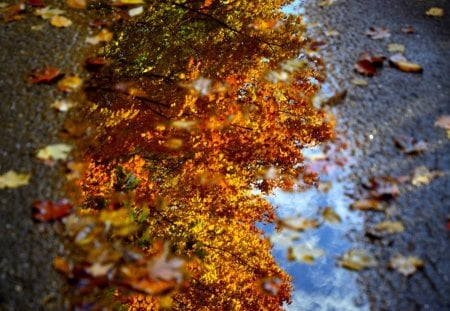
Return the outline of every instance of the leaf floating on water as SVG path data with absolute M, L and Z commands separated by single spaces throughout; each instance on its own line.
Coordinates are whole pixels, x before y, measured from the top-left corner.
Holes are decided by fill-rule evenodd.
M 103 42 L 108 42 L 112 40 L 113 36 L 113 34 L 109 31 L 106 29 L 102 29 L 97 35 L 88 37 L 86 39 L 86 43 L 92 44 L 94 45 Z
M 413 34 L 415 32 L 413 28 L 414 27 L 404 27 L 406 28 L 402 28 L 401 31 L 406 34 Z
M 386 209 L 384 205 L 377 199 L 365 199 L 354 202 L 350 207 L 350 208 L 354 210 L 369 211 L 378 211 L 382 212 Z
M 440 116 L 435 122 L 434 125 L 445 129 L 450 130 L 450 115 L 442 115 L 444 116 Z
M 56 220 L 63 218 L 68 215 L 71 214 L 73 207 L 67 199 L 62 199 L 55 202 L 48 200 L 43 200 L 35 201 L 32 206 L 33 210 L 33 218 L 39 221 L 46 222 Z
M 430 7 L 425 13 L 427 16 L 440 17 L 444 16 L 444 10 L 442 8 L 436 7 Z
M 416 63 L 411 62 L 407 60 L 407 59 L 403 54 L 399 53 L 392 55 L 389 59 L 389 63 L 394 67 L 400 70 L 401 71 L 411 73 L 421 73 L 423 70 L 422 66 Z
M 340 216 L 331 208 L 330 207 L 326 207 L 322 212 L 322 216 L 324 220 L 330 223 L 339 223 L 342 221 Z
M 418 257 L 410 256 L 406 257 L 399 254 L 396 254 L 391 258 L 389 263 L 389 267 L 396 270 L 402 274 L 406 276 L 408 276 L 416 272 L 417 270 L 418 269 L 423 267 L 423 261 L 417 258 Z
M 77 9 L 85 9 L 87 4 L 86 1 L 87 0 L 67 0 L 67 5 L 72 8 Z
M 308 242 L 303 244 L 295 246 L 292 250 L 294 258 L 305 263 L 310 264 L 314 263 L 316 259 L 325 255 L 325 253 L 322 249 L 316 248 L 315 248 L 313 243 Z
M 370 193 L 372 197 L 380 199 L 389 199 L 396 196 L 400 195 L 400 190 L 398 186 L 397 182 L 394 178 L 387 176 L 382 176 L 378 177 L 374 177 L 370 179 L 369 183 L 365 186 L 370 189 Z
M 78 89 L 81 85 L 82 81 L 78 75 L 69 75 L 61 80 L 58 84 L 58 89 L 63 92 L 69 93 L 74 91 Z
M 18 4 L 8 6 L 2 9 L 0 13 L 2 13 L 3 19 L 6 23 L 23 19 L 25 16 L 21 14 L 21 13 L 25 11 L 26 7 L 24 3 L 19 2 Z
M 368 82 L 366 80 L 358 78 L 353 78 L 355 79 L 350 80 L 350 83 L 354 84 L 352 85 L 361 86 L 367 86 L 368 84 Z
M 364 250 L 358 249 L 352 249 L 347 252 L 338 260 L 338 264 L 347 269 L 356 271 L 377 266 L 377 262 L 373 256 L 369 254 Z
M 310 219 L 304 218 L 298 217 L 300 218 L 279 219 L 276 220 L 276 223 L 279 228 L 284 228 L 296 231 L 302 231 L 310 229 L 314 229 L 320 226 L 320 223 L 315 219 Z
M 394 140 L 395 145 L 405 153 L 408 154 L 416 154 L 425 151 L 428 147 L 426 142 L 422 140 L 419 140 L 419 141 L 412 137 L 408 136 L 403 136 L 401 137 L 395 137 Z
M 65 28 L 70 26 L 74 23 L 71 20 L 63 16 L 57 15 L 55 16 L 53 16 L 50 20 L 50 24 L 55 27 L 60 28 Z
M 399 52 L 404 52 L 405 50 L 405 46 L 401 44 L 400 44 L 393 43 L 388 45 L 388 51 L 392 53 Z
M 370 27 L 369 30 L 366 31 L 366 35 L 370 37 L 371 39 L 378 40 L 391 37 L 390 36 L 390 31 L 387 29 L 383 27 Z
M 61 15 L 65 13 L 65 11 L 57 8 L 52 8 L 49 6 L 48 6 L 41 9 L 37 9 L 34 14 L 41 17 L 43 19 L 50 19 L 54 17 L 55 16 Z
M 377 74 L 378 73 L 378 69 L 382 67 L 384 62 L 385 58 L 384 56 L 377 55 L 373 55 L 370 53 L 362 53 L 355 65 L 354 66 L 355 70 L 359 73 L 368 76 L 373 76 Z
M 27 81 L 29 83 L 35 84 L 46 83 L 50 83 L 57 79 L 61 74 L 61 71 L 54 67 L 50 66 L 46 66 L 41 70 L 35 70 L 31 72 L 28 76 Z
M 72 149 L 72 146 L 64 144 L 56 144 L 52 145 L 49 145 L 37 151 L 37 158 L 41 159 L 42 160 L 65 160 Z
M 16 188 L 22 186 L 28 185 L 31 174 L 23 173 L 18 173 L 12 170 L 11 170 L 0 176 L 0 189 L 9 188 Z

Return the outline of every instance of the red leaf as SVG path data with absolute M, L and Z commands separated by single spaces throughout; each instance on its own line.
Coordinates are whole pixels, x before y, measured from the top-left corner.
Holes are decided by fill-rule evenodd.
M 68 215 L 72 212 L 73 207 L 67 199 L 60 199 L 59 201 L 53 202 L 49 200 L 39 200 L 34 202 L 32 206 L 33 212 L 33 219 L 44 222 L 58 220 Z
M 28 84 L 29 83 L 35 84 L 46 83 L 50 83 L 54 81 L 55 79 L 61 75 L 61 71 L 51 66 L 47 66 L 40 70 L 41 71 L 36 70 L 32 71 L 29 75 L 27 79 Z
M 385 57 L 383 56 L 377 55 L 373 55 L 369 53 L 363 53 L 358 60 L 354 67 L 356 71 L 363 75 L 370 76 L 377 74 L 378 70 L 378 68 L 382 68 Z
M 28 4 L 34 7 L 43 7 L 45 6 L 43 2 L 43 0 L 27 0 Z

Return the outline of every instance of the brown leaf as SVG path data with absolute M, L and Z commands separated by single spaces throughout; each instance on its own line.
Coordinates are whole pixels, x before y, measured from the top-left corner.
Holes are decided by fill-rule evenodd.
M 386 236 L 391 234 L 403 232 L 404 231 L 404 227 L 402 222 L 398 221 L 383 221 L 373 226 L 366 231 L 366 234 L 373 237 L 378 238 L 382 238 Z
M 390 33 L 388 29 L 381 27 L 371 27 L 364 33 L 372 39 L 378 40 L 381 39 L 388 38 L 390 37 Z
M 390 65 L 404 72 L 415 73 L 421 73 L 423 70 L 422 66 L 416 63 L 411 62 L 407 60 L 407 59 L 404 55 L 400 53 L 396 53 L 389 58 L 389 61 Z
M 412 179 L 411 183 L 415 186 L 425 185 L 430 183 L 434 178 L 444 175 L 444 173 L 440 171 L 430 171 L 427 167 L 423 166 L 420 166 L 415 169 Z
M 27 81 L 29 83 L 35 84 L 46 83 L 50 83 L 54 81 L 61 75 L 61 71 L 51 66 L 47 66 L 40 70 L 35 70 L 31 72 L 28 76 Z
M 320 223 L 315 219 L 310 219 L 304 218 L 298 217 L 300 218 L 296 218 L 278 219 L 277 218 L 276 223 L 279 228 L 284 228 L 296 231 L 303 231 L 308 229 L 312 229 L 316 228 L 320 226 Z
M 353 203 L 350 207 L 350 208 L 354 210 L 369 211 L 369 210 L 374 211 L 385 211 L 385 206 L 381 203 L 379 199 L 362 199 L 364 200 L 359 200 Z
M 383 176 L 379 177 L 375 177 L 370 179 L 368 184 L 364 185 L 370 189 L 370 193 L 373 198 L 382 199 L 388 199 L 400 195 L 400 190 L 395 179 L 388 176 Z
M 339 223 L 342 221 L 340 216 L 331 208 L 330 207 L 326 207 L 322 212 L 322 216 L 324 220 L 330 223 Z
M 401 31 L 406 34 L 412 34 L 416 32 L 414 30 L 413 27 L 404 27 L 406 28 L 402 28 Z
M 67 0 L 67 3 L 69 7 L 76 9 L 85 9 L 87 4 L 86 1 L 87 0 Z
M 58 272 L 62 273 L 66 276 L 69 276 L 71 273 L 70 265 L 68 261 L 67 260 L 63 258 L 58 256 L 53 259 L 53 266 Z
M 4 22 L 8 23 L 9 22 L 20 20 L 26 17 L 25 16 L 20 14 L 25 11 L 25 4 L 21 2 L 17 3 L 19 4 L 12 5 L 5 8 L 0 11 L 2 13 Z
M 395 145 L 405 153 L 408 154 L 416 154 L 425 151 L 428 147 L 426 142 L 422 140 L 419 140 L 419 141 L 412 137 L 408 136 L 402 136 L 400 137 L 395 137 L 394 140 Z
M 68 215 L 72 212 L 73 207 L 67 199 L 61 199 L 55 202 L 48 200 L 42 200 L 36 201 L 32 204 L 33 214 L 33 218 L 39 221 L 46 222 L 56 220 L 63 218 Z
M 354 66 L 355 70 L 359 73 L 368 76 L 373 76 L 377 74 L 378 70 L 379 67 L 380 69 L 383 65 L 385 57 L 383 56 L 377 55 L 373 55 L 370 53 L 363 53 L 358 60 Z
M 103 57 L 90 57 L 85 60 L 85 68 L 91 71 L 97 70 L 101 67 L 107 64 L 108 64 L 108 59 L 107 59 Z
M 396 270 L 402 274 L 406 276 L 408 276 L 416 272 L 417 270 L 418 269 L 423 267 L 423 261 L 417 258 L 418 257 L 410 256 L 406 257 L 399 254 L 396 254 L 391 258 L 389 263 L 389 267 Z

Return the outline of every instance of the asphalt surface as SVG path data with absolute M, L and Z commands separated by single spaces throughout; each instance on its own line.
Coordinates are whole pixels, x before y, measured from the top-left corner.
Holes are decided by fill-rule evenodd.
M 415 168 L 422 165 L 446 173 L 427 185 L 415 187 L 407 183 L 401 185 L 401 195 L 394 201 L 398 214 L 394 216 L 405 224 L 405 232 L 375 243 L 361 235 L 356 237 L 356 242 L 373 252 L 381 264 L 379 268 L 360 272 L 359 287 L 365 293 L 371 310 L 445 310 L 450 308 L 449 281 L 448 231 L 445 226 L 446 218 L 450 213 L 449 194 L 449 141 L 444 130 L 433 126 L 437 117 L 450 113 L 450 1 L 392 0 L 338 0 L 329 7 L 319 8 L 318 1 L 308 0 L 304 7 L 309 21 L 319 23 L 313 32 L 318 36 L 325 30 L 336 29 L 340 34 L 335 37 L 322 36 L 328 43 L 324 50 L 333 81 L 348 93 L 346 99 L 334 108 L 338 121 L 338 127 L 352 143 L 357 164 L 353 169 L 353 182 L 362 182 L 371 176 L 387 175 L 392 176 L 411 175 Z M 80 72 L 80 61 L 84 54 L 86 29 L 76 24 L 66 29 L 57 29 L 28 12 L 25 20 L 0 25 L 0 175 L 11 169 L 32 174 L 30 185 L 16 189 L 0 190 L 0 310 L 62 310 L 68 308 L 61 293 L 66 284 L 50 265 L 53 257 L 64 251 L 55 231 L 57 226 L 37 224 L 31 220 L 31 203 L 37 199 L 55 199 L 61 196 L 64 169 L 60 163 L 50 168 L 34 158 L 36 150 L 50 144 L 62 141 L 58 134 L 66 115 L 54 111 L 49 105 L 56 99 L 65 97 L 54 85 L 30 85 L 24 81 L 31 70 L 51 65 L 70 73 Z M 359 77 L 352 68 L 360 53 L 368 51 L 389 55 L 386 49 L 388 42 L 405 44 L 407 58 L 422 65 L 425 71 L 421 74 L 403 73 L 386 65 L 376 77 L 366 79 L 370 84 L 365 87 L 352 86 L 349 82 L 353 77 Z M 423 269 L 408 278 L 386 268 L 388 259 L 395 253 L 417 256 L 426 262 Z M 392 137 L 409 134 L 428 141 L 429 150 L 417 156 L 405 156 L 392 144 Z M 380 26 L 391 30 L 391 37 L 380 41 L 371 40 L 364 33 L 371 26 Z M 440 18 L 426 17 L 424 11 L 433 6 L 444 8 L 446 15 Z M 365 213 L 367 225 L 383 220 L 385 216 L 373 213 Z M 415 34 L 403 34 L 400 29 L 409 26 L 414 28 Z M 41 24 L 42 30 L 32 31 L 31 26 Z
M 379 268 L 360 272 L 359 281 L 361 290 L 365 292 L 371 310 L 448 310 L 450 306 L 449 286 L 450 258 L 448 254 L 449 231 L 446 227 L 446 220 L 450 212 L 449 176 L 450 172 L 450 142 L 444 129 L 433 126 L 439 116 L 450 115 L 450 1 L 397 0 L 393 1 L 371 0 L 364 1 L 337 0 L 332 5 L 320 8 L 317 1 L 307 1 L 303 7 L 308 20 L 313 25 L 311 33 L 329 43 L 322 52 L 328 64 L 331 84 L 347 90 L 347 98 L 333 108 L 338 120 L 338 128 L 351 142 L 357 164 L 352 169 L 352 181 L 361 184 L 373 176 L 411 176 L 417 167 L 424 166 L 431 170 L 443 171 L 444 175 L 418 187 L 406 182 L 400 185 L 401 195 L 390 204 L 397 209 L 392 219 L 403 221 L 406 231 L 376 243 L 356 233 L 356 242 L 371 251 L 380 263 Z M 423 74 L 404 73 L 385 64 L 377 76 L 370 78 L 363 77 L 354 71 L 353 66 L 362 52 L 372 52 L 387 56 L 391 54 L 386 50 L 389 43 L 405 44 L 407 58 L 423 66 Z M 408 277 L 387 268 L 389 258 L 396 253 L 416 256 L 424 261 L 424 269 Z M 404 155 L 393 145 L 393 137 L 411 136 L 428 142 L 428 150 L 418 155 Z M 391 37 L 381 40 L 372 40 L 364 33 L 372 26 L 390 29 Z M 366 226 L 388 219 L 384 214 L 367 212 L 364 216 Z M 444 8 L 444 17 L 431 17 L 424 14 L 431 7 Z M 354 78 L 365 78 L 369 83 L 367 87 L 355 86 L 349 82 Z M 335 30 L 340 34 L 335 37 L 327 37 L 324 31 Z M 413 27 L 414 34 L 405 34 L 400 30 L 406 27 Z

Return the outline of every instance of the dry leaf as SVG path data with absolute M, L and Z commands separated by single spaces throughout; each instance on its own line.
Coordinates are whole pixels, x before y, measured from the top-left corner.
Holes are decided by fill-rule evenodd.
M 82 79 L 77 75 L 71 75 L 64 77 L 58 84 L 58 89 L 61 91 L 68 93 L 72 92 L 76 90 L 80 87 L 82 83 Z
M 427 144 L 424 140 L 419 140 L 419 141 L 412 137 L 406 136 L 403 136 L 399 137 L 395 137 L 394 140 L 395 145 L 403 151 L 404 153 L 409 154 L 416 154 L 424 151 L 427 150 Z
M 374 177 L 370 178 L 369 183 L 364 185 L 366 188 L 370 189 L 370 193 L 373 198 L 382 199 L 388 199 L 400 195 L 400 190 L 397 184 L 397 180 L 391 177 L 387 176 L 380 176 L 378 177 Z
M 34 13 L 35 15 L 39 16 L 44 19 L 50 19 L 55 16 L 61 15 L 65 13 L 65 11 L 61 10 L 56 8 L 54 9 L 49 6 L 48 6 L 41 9 L 37 9 Z
M 364 33 L 372 39 L 378 40 L 390 37 L 390 33 L 388 29 L 381 27 L 371 27 Z
M 391 43 L 393 44 L 388 44 L 388 51 L 391 53 L 400 52 L 404 52 L 405 50 L 405 46 L 401 44 Z
M 18 173 L 12 170 L 11 170 L 0 176 L 0 189 L 9 188 L 16 188 L 21 186 L 28 185 L 31 174 L 23 173 Z
M 359 73 L 368 76 L 372 76 L 378 73 L 378 68 L 381 68 L 383 65 L 385 57 L 384 56 L 374 55 L 370 54 L 372 53 L 362 53 L 355 65 L 354 66 L 355 70 Z
M 444 16 L 444 10 L 441 8 L 436 7 L 432 7 L 425 12 L 425 13 L 427 16 L 440 17 Z
M 56 220 L 63 218 L 71 213 L 73 208 L 72 204 L 70 204 L 69 200 L 65 199 L 60 199 L 59 201 L 53 202 L 49 200 L 43 200 L 35 201 L 32 206 L 33 212 L 33 218 L 39 221 L 46 222 Z
M 55 27 L 62 28 L 68 27 L 72 25 L 72 21 L 69 19 L 63 16 L 57 15 L 58 16 L 53 16 L 50 20 L 50 24 Z
M 415 169 L 412 179 L 411 183 L 415 186 L 425 185 L 428 184 L 435 178 L 443 175 L 444 173 L 440 171 L 430 171 L 427 167 L 423 166 L 420 166 Z
M 353 78 L 355 79 L 350 80 L 350 83 L 354 84 L 352 85 L 361 86 L 367 86 L 368 84 L 368 82 L 366 80 L 358 78 Z
M 79 9 L 85 9 L 87 4 L 86 1 L 87 0 L 67 0 L 67 4 L 72 8 Z
M 423 261 L 422 261 L 416 257 L 412 256 L 410 256 L 406 257 L 399 254 L 396 254 L 391 258 L 389 263 L 389 267 L 396 270 L 402 274 L 406 276 L 408 276 L 416 272 L 418 268 L 422 268 L 423 266 Z
M 113 34 L 109 31 L 106 29 L 102 29 L 97 35 L 89 37 L 86 38 L 86 42 L 93 45 L 97 44 L 101 42 L 108 42 L 112 40 L 113 36 Z
M 404 226 L 402 222 L 398 221 L 383 221 L 373 226 L 367 230 L 366 234 L 373 237 L 380 238 L 384 237 L 384 236 L 396 233 L 399 233 L 404 231 Z
M 69 276 L 71 272 L 70 266 L 69 262 L 65 259 L 61 257 L 55 257 L 53 260 L 53 266 L 58 272 L 62 273 L 66 276 Z
M 401 31 L 406 34 L 413 34 L 415 32 L 413 28 L 411 27 L 404 27 L 406 28 L 402 28 Z
M 322 212 L 322 216 L 324 220 L 330 223 L 339 223 L 342 221 L 340 216 L 331 208 L 330 207 L 326 207 Z
M 28 75 L 27 80 L 28 83 L 36 84 L 45 83 L 50 83 L 57 79 L 61 74 L 61 71 L 54 67 L 50 66 L 47 66 L 40 70 L 34 70 Z
M 363 269 L 377 266 L 377 262 L 373 256 L 369 254 L 365 250 L 357 249 L 352 249 L 347 252 L 338 260 L 338 264 L 345 268 L 352 270 L 358 271 Z
M 415 63 L 408 61 L 404 55 L 400 53 L 399 53 L 392 55 L 389 59 L 389 63 L 394 67 L 404 72 L 415 73 L 421 73 L 423 70 L 422 66 L 416 63 Z
M 381 212 L 386 210 L 385 206 L 377 199 L 363 199 L 365 200 L 360 200 L 353 203 L 350 207 L 350 208 L 354 210 L 369 211 L 379 211 Z
M 20 13 L 24 12 L 26 8 L 24 3 L 17 3 L 19 4 L 12 5 L 1 10 L 2 16 L 3 14 L 3 19 L 6 23 L 23 19 L 25 16 L 21 14 Z
M 450 130 L 450 115 L 442 115 L 444 116 L 440 116 L 435 122 L 434 125 L 445 129 Z
M 45 148 L 38 150 L 37 154 L 37 158 L 41 159 L 42 160 L 65 160 L 72 149 L 72 146 L 71 146 L 64 144 L 53 144 L 55 145 L 50 145 L 45 147 Z

